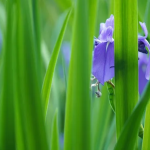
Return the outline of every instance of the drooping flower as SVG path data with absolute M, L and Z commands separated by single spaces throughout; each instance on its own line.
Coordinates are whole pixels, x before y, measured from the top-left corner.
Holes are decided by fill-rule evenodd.
M 112 14 L 109 19 L 106 20 L 106 23 L 101 23 L 100 26 L 100 34 L 97 40 L 96 38 L 94 39 L 95 43 L 95 47 L 94 51 L 93 60 L 92 74 L 96 77 L 98 81 L 102 84 L 107 81 L 114 77 L 114 67 L 113 69 L 114 63 L 114 41 L 113 37 L 114 25 L 114 17 Z
M 145 23 L 141 23 L 140 21 L 140 24 L 144 32 L 145 36 L 143 36 L 139 35 L 138 38 L 138 46 L 139 44 L 138 48 L 139 52 L 145 53 L 148 54 L 149 52 L 149 59 L 146 66 L 146 70 L 145 73 L 146 71 L 145 77 L 148 81 L 150 78 L 150 45 L 148 41 L 146 39 L 148 35 L 148 33 Z M 147 46 L 148 50 L 147 52 L 146 48 Z
M 104 82 L 108 81 L 112 78 L 114 77 L 114 41 L 113 37 L 114 25 L 114 17 L 112 14 L 109 19 L 106 20 L 106 23 L 101 23 L 100 26 L 100 34 L 97 40 L 95 37 L 94 41 L 95 41 L 94 45 L 93 64 L 92 69 L 92 73 L 102 85 Z M 146 39 L 148 34 L 147 29 L 145 23 L 141 23 L 140 21 L 140 24 L 145 34 L 145 36 L 138 36 L 138 51 L 142 53 L 146 56 L 147 56 L 148 52 L 146 48 L 147 47 L 150 52 L 150 45 Z M 149 79 L 150 75 L 150 54 L 149 56 L 149 60 L 146 64 L 145 62 L 146 68 L 146 76 L 145 74 L 146 79 Z M 139 77 L 139 81 L 140 83 L 140 78 Z M 142 84 L 138 85 L 140 86 Z M 142 61 L 141 59 L 140 61 Z

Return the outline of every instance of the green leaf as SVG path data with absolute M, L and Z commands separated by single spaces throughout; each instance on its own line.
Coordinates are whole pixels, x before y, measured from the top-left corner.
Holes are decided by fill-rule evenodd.
M 63 25 L 58 38 L 53 51 L 49 64 L 47 69 L 43 83 L 42 91 L 42 95 L 44 107 L 45 115 L 46 115 L 48 104 L 51 88 L 53 75 L 54 74 L 54 70 L 56 65 L 56 63 L 58 56 L 61 45 L 65 31 L 67 25 L 71 12 L 71 10 L 69 10 L 66 15 Z
M 7 15 L 6 33 L 4 37 L 5 37 L 3 41 L 4 41 L 4 47 L 2 63 L 3 63 L 2 72 L 2 85 L 1 89 L 2 89 L 1 93 L 0 116 L 0 149 L 7 150 L 11 150 L 9 149 L 15 150 L 16 148 L 15 141 L 16 143 L 15 136 L 15 104 L 14 106 L 15 98 L 15 94 L 14 96 L 15 88 L 15 84 L 14 79 L 15 75 L 14 66 L 15 59 L 14 58 L 15 45 L 12 43 L 16 40 L 14 31 L 15 29 L 15 22 L 12 21 L 15 20 L 15 7 L 12 7 L 14 1 L 10 0 L 11 1 L 7 2 L 7 10 L 6 17 Z
M 59 150 L 59 138 L 58 125 L 58 110 L 56 110 L 53 122 L 52 133 L 52 135 L 51 139 L 52 137 L 51 142 L 51 150 Z
M 149 103 L 146 110 L 145 122 L 144 131 L 144 136 L 143 140 L 142 149 L 145 150 L 149 149 L 150 145 L 150 141 L 149 143 L 150 139 L 150 103 Z M 148 97 L 147 98 L 148 100 Z M 150 97 L 149 98 L 150 100 Z
M 117 138 L 119 138 L 119 136 L 124 126 L 124 125 L 131 114 L 138 100 L 138 51 L 137 53 L 138 47 L 138 24 L 137 17 L 138 19 L 137 6 L 137 0 L 128 0 L 124 1 L 120 0 L 115 0 L 115 7 L 114 11 L 115 23 L 115 34 L 114 39 L 115 43 L 115 87 L 116 109 L 116 120 Z
M 75 2 L 75 15 L 73 29 L 72 46 L 71 55 L 71 59 L 69 69 L 69 76 L 67 90 L 66 114 L 65 119 L 65 138 L 64 149 L 67 150 L 73 149 L 76 150 L 84 150 L 82 149 L 90 150 L 91 148 L 91 111 L 90 88 L 90 80 L 91 68 L 92 52 L 93 46 L 92 48 L 94 32 L 95 24 L 95 18 L 97 2 L 96 1 L 78 0 L 76 1 Z
M 122 131 L 115 147 L 115 150 L 122 150 L 126 149 L 129 150 L 133 150 L 135 146 L 136 141 L 139 129 L 141 120 L 144 113 L 146 107 L 150 98 L 150 82 L 149 82 L 146 90 L 142 96 L 139 103 L 137 105 L 133 111 L 131 115 L 125 125 Z M 144 131 L 147 134 L 145 135 L 149 134 L 148 132 Z M 142 150 L 146 150 L 148 149 L 144 149 Z M 142 148 L 147 148 L 145 147 L 144 147 Z M 146 144 L 145 146 L 147 146 Z

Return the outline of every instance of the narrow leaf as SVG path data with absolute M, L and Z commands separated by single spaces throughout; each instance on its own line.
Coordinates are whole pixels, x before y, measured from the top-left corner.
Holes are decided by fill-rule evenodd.
M 0 107 L 1 105 L 0 112 L 0 149 L 6 150 L 10 150 L 10 149 L 14 150 L 16 149 L 15 140 L 15 119 L 14 114 L 15 116 L 14 106 L 15 108 L 14 101 L 15 101 L 14 90 L 15 83 L 14 82 L 14 58 L 14 49 L 15 51 L 14 43 L 13 45 L 15 35 L 14 32 L 15 26 L 14 28 L 15 23 L 13 21 L 15 13 L 15 7 L 12 7 L 13 3 L 14 4 L 13 0 L 11 0 L 7 2 L 7 16 L 6 33 L 4 41 L 4 47 L 2 63 L 3 63 L 2 72 L 2 82 L 1 102 Z
M 95 22 L 96 5 L 96 1 L 78 0 L 76 1 L 75 2 L 75 15 L 73 29 L 72 47 L 71 54 L 71 61 L 69 67 L 69 76 L 67 90 L 66 114 L 65 119 L 65 138 L 64 149 L 67 150 L 81 150 L 85 149 L 87 150 L 91 150 L 91 108 L 90 91 L 89 87 L 90 87 L 91 62 L 92 56 L 92 48 L 94 32 Z
M 59 139 L 58 126 L 58 110 L 56 110 L 53 122 L 52 133 L 51 147 L 51 150 L 59 150 Z
M 150 139 L 150 102 L 147 107 L 145 119 L 144 134 L 143 142 L 142 147 L 143 150 L 148 150 L 150 147 L 150 141 L 149 143 Z M 150 97 L 149 98 L 150 100 Z
M 58 38 L 53 51 L 48 67 L 47 71 L 45 75 L 45 78 L 43 84 L 42 91 L 42 95 L 44 107 L 45 115 L 46 115 L 48 104 L 51 88 L 53 75 L 54 74 L 54 70 L 56 65 L 56 63 L 58 56 L 61 45 L 65 31 L 67 25 L 71 12 L 71 10 L 69 10 L 66 15 L 63 25 Z
M 131 114 L 138 100 L 138 36 L 138 24 L 137 17 L 138 19 L 137 6 L 137 0 L 124 0 L 126 1 L 119 0 L 115 0 L 115 7 L 114 11 L 115 17 L 115 40 L 114 38 L 115 45 L 115 87 L 116 109 L 116 120 L 117 138 L 119 138 L 120 133 L 124 125 Z
M 124 127 L 121 133 L 116 145 L 115 150 L 122 150 L 126 149 L 129 150 L 133 150 L 135 145 L 139 129 L 141 120 L 144 113 L 146 107 L 150 98 L 150 82 L 149 82 L 146 90 L 142 96 L 139 103 L 138 103 L 136 107 L 133 111 L 127 122 Z M 145 133 L 148 134 L 150 133 Z M 143 149 L 146 150 L 148 149 Z

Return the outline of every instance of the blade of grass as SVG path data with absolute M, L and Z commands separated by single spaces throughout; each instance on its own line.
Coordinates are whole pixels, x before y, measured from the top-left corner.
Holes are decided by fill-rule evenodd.
M 138 36 L 137 38 L 138 32 L 138 25 L 137 20 L 138 16 L 137 9 L 137 0 L 128 0 L 124 1 L 120 0 L 115 0 L 115 7 L 114 11 L 115 17 L 115 48 L 115 79 L 116 111 L 116 120 L 117 138 L 119 138 L 120 133 L 124 126 L 124 125 L 132 112 L 137 102 L 138 98 L 138 45 Z
M 121 133 L 117 143 L 115 147 L 115 150 L 122 150 L 126 149 L 129 150 L 133 150 L 135 145 L 139 129 L 139 128 L 141 121 L 143 115 L 146 107 L 150 98 L 150 82 L 149 82 L 146 90 L 142 96 L 139 103 L 137 105 L 133 111 L 131 115 L 125 125 Z M 148 149 L 143 149 L 146 150 Z M 148 132 L 147 134 L 149 134 Z
M 7 12 L 6 17 L 7 15 L 6 33 L 4 41 L 4 46 L 3 57 L 2 64 L 3 62 L 2 73 L 2 85 L 1 102 L 0 107 L 1 105 L 0 112 L 0 149 L 7 150 L 11 149 L 14 150 L 16 149 L 15 140 L 15 130 L 14 105 L 14 99 L 15 101 L 14 92 L 14 84 L 15 86 L 14 79 L 14 69 L 13 71 L 14 63 L 14 53 L 13 53 L 15 48 L 13 43 L 14 33 L 14 22 L 13 24 L 14 13 L 15 9 L 13 4 L 14 4 L 13 0 L 11 0 L 7 2 Z
M 56 64 L 56 63 L 58 56 L 61 45 L 65 31 L 67 25 L 71 12 L 71 10 L 69 10 L 66 15 L 62 28 L 57 41 L 54 48 L 50 61 L 48 67 L 47 71 L 45 75 L 45 78 L 43 82 L 42 93 L 42 95 L 44 107 L 45 116 L 46 115 L 48 104 L 51 88 L 52 80 L 54 71 Z
M 59 139 L 58 126 L 58 110 L 56 110 L 54 117 L 52 131 L 51 147 L 51 150 L 59 150 Z
M 150 103 L 149 103 L 146 110 L 145 122 L 144 131 L 144 135 L 143 139 L 142 150 L 148 150 L 150 147 L 150 141 L 149 143 L 150 139 Z M 150 100 L 150 97 L 149 98 Z
M 76 2 L 75 0 L 75 16 L 73 30 L 72 44 L 71 57 L 71 61 L 69 67 L 69 76 L 67 90 L 66 114 L 65 119 L 65 138 L 64 149 L 67 150 L 73 149 L 76 150 L 84 150 L 82 149 L 90 150 L 91 148 L 91 105 L 90 95 L 89 93 L 91 68 L 92 50 L 93 38 L 94 34 L 95 20 L 96 7 L 97 5 L 96 1 L 90 1 L 90 2 L 85 0 L 79 1 L 81 0 L 77 0 Z M 94 12 L 93 10 L 94 7 Z
M 40 22 L 40 13 L 39 0 L 32 0 L 32 14 L 33 18 L 32 16 L 33 20 L 32 18 L 33 22 L 33 25 L 34 39 L 36 50 L 35 54 L 36 58 L 35 56 L 36 60 L 36 69 L 38 73 L 39 86 L 41 87 L 42 85 L 42 78 L 41 74 L 42 70 L 41 55 L 41 34 L 40 27 L 41 29 Z

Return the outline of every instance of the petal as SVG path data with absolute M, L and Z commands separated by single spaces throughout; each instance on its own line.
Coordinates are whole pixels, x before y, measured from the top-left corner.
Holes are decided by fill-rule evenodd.
M 111 14 L 110 18 L 107 19 L 105 25 L 107 27 L 111 26 L 114 30 L 114 16 L 112 15 Z
M 145 76 L 147 64 L 148 63 L 148 59 L 147 55 L 140 52 L 138 52 L 139 61 L 138 61 L 139 75 L 139 94 L 141 95 L 148 81 L 149 80 L 146 80 Z
M 111 27 L 107 27 L 109 28 L 105 28 L 104 31 L 103 29 L 99 37 L 100 41 L 103 42 L 112 42 L 113 40 L 112 36 L 113 38 L 113 28 Z
M 150 80 L 150 56 L 149 56 L 149 61 L 147 66 L 147 69 L 146 69 L 146 75 L 145 76 L 147 80 Z M 150 55 L 150 54 L 149 54 Z
M 115 66 L 114 63 L 114 42 L 113 42 L 109 44 L 107 52 L 107 55 L 109 55 L 109 66 L 110 68 Z
M 140 39 L 146 39 L 148 35 L 148 33 L 147 28 L 145 23 L 140 22 L 140 24 L 144 32 L 145 36 L 143 37 L 144 36 L 139 36 Z
M 146 85 L 148 81 L 149 80 L 146 80 L 145 76 L 145 72 L 146 64 L 144 63 L 140 63 L 139 68 L 139 94 L 141 95 L 146 86 Z
M 105 82 L 113 78 L 114 76 L 114 43 L 110 43 L 108 46 L 107 50 L 106 59 L 105 67 L 104 82 Z
M 143 42 L 150 52 L 150 46 L 149 42 L 145 39 L 138 38 L 138 42 Z
M 142 53 L 148 54 L 148 51 L 146 49 L 145 43 L 140 40 L 138 42 L 138 51 Z
M 101 84 L 104 84 L 104 74 L 105 68 L 106 52 L 106 44 L 108 43 L 101 43 L 95 48 L 94 52 L 93 63 L 92 69 L 92 73 L 97 79 Z
M 146 64 L 147 66 L 148 62 L 148 58 L 146 54 L 139 52 L 138 53 L 138 59 L 139 57 L 138 65 L 142 64 Z
M 100 30 L 99 34 L 101 34 L 102 30 L 104 30 L 105 26 L 105 23 L 100 23 Z

